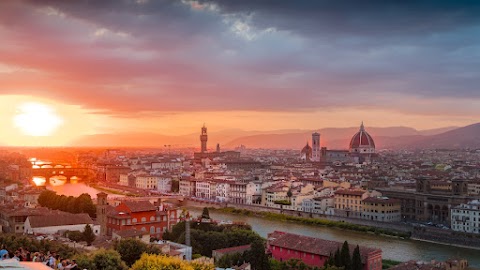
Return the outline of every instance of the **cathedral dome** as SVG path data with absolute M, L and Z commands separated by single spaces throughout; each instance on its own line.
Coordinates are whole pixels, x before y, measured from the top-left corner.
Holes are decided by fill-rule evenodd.
M 307 143 L 303 149 L 302 148 L 301 154 L 301 158 L 306 160 L 310 160 L 312 157 L 312 148 L 308 143 L 307 141 Z
M 304 148 L 303 148 L 301 152 L 303 153 L 307 153 L 311 154 L 312 150 L 312 148 L 308 143 L 307 141 L 307 143 Z
M 350 144 L 350 152 L 359 153 L 374 153 L 375 149 L 375 144 L 373 138 L 366 132 L 364 126 L 362 121 L 362 123 L 360 129 L 352 138 Z

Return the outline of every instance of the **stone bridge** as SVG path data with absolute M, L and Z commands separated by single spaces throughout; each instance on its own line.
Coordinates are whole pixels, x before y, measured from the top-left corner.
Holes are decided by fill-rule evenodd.
M 58 176 L 62 176 L 66 177 L 68 183 L 69 181 L 70 183 L 71 178 L 75 176 L 84 180 L 92 176 L 93 172 L 91 169 L 85 168 L 46 168 L 42 167 L 44 168 L 33 168 L 32 171 L 32 176 L 44 177 L 48 181 L 51 177 Z

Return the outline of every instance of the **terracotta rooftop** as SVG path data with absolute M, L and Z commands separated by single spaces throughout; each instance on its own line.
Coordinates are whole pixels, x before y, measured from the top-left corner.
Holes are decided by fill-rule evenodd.
M 361 190 L 352 190 L 346 189 L 342 189 L 340 190 L 335 191 L 335 194 L 344 195 L 361 196 L 367 191 Z
M 141 212 L 156 211 L 157 209 L 155 206 L 148 201 L 131 201 L 127 200 L 122 202 L 129 208 L 131 212 Z
M 242 252 L 250 249 L 251 247 L 251 245 L 242 245 L 244 246 L 239 246 L 226 248 L 214 250 L 215 252 L 225 254 L 235 252 Z
M 85 213 L 79 214 L 63 214 L 49 215 L 33 216 L 29 216 L 28 219 L 30 222 L 30 226 L 33 228 L 45 227 L 56 226 L 73 225 L 80 224 L 93 224 L 93 222 L 89 215 Z
M 268 244 L 271 246 L 281 247 L 284 248 L 312 254 L 316 254 L 327 257 L 335 253 L 337 249 L 341 249 L 343 243 L 311 237 L 283 232 L 276 231 L 268 235 Z M 360 251 L 362 262 L 365 262 L 368 254 L 375 253 L 379 253 L 383 252 L 379 249 L 377 249 L 360 246 Z M 349 245 L 349 249 L 352 254 L 356 246 L 354 245 Z
M 386 197 L 368 197 L 363 200 L 363 202 L 370 203 L 400 203 L 400 200 Z

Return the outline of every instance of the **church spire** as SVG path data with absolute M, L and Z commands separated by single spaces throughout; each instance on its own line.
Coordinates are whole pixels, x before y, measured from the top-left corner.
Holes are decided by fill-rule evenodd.
M 364 124 L 362 120 L 360 130 L 363 131 L 365 131 L 364 126 Z

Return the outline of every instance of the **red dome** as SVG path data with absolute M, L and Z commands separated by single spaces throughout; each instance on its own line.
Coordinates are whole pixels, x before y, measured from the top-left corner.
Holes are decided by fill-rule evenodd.
M 375 144 L 373 138 L 366 132 L 362 122 L 362 124 L 359 131 L 352 138 L 350 144 L 350 149 L 361 148 L 375 148 Z

